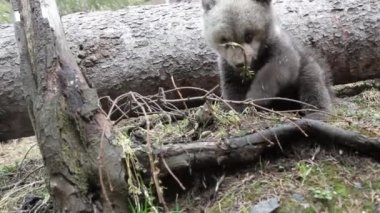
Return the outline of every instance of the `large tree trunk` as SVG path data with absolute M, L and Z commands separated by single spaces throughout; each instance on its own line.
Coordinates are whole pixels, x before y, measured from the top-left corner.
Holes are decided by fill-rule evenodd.
M 122 147 L 111 144 L 111 123 L 98 108 L 96 90 L 89 87 L 67 46 L 58 11 L 54 0 L 13 0 L 15 20 L 20 20 L 15 22 L 16 36 L 19 41 L 21 76 L 24 87 L 27 106 L 32 120 L 45 166 L 48 172 L 48 184 L 56 209 L 62 212 L 125 212 L 128 204 L 128 189 L 124 179 L 125 174 L 122 162 Z M 111 191 L 108 183 L 112 183 L 114 187 Z
M 76 56 L 79 64 L 90 84 L 97 88 L 99 96 L 108 95 L 113 97 L 124 92 L 132 90 L 144 94 L 155 93 L 159 86 L 166 88 L 171 87 L 170 74 L 174 75 L 178 86 L 185 85 L 202 87 L 208 89 L 218 84 L 218 75 L 215 62 L 216 55 L 207 47 L 202 38 L 201 25 L 201 9 L 198 2 L 194 4 L 183 4 L 131 7 L 127 9 L 114 12 L 77 13 L 63 17 L 63 22 L 71 49 Z M 328 60 L 333 69 L 334 83 L 342 83 L 377 77 L 380 77 L 380 45 L 380 30 L 378 9 L 380 5 L 380 1 L 370 0 L 360 1 L 356 0 L 340 1 L 312 1 L 302 0 L 296 2 L 276 1 L 274 5 L 284 28 L 303 42 L 311 46 L 322 53 Z M 0 140 L 32 135 L 33 131 L 28 119 L 18 71 L 17 55 L 15 51 L 15 39 L 11 36 L 13 32 L 10 25 L 1 25 L 0 33 Z M 183 93 L 190 96 L 195 94 Z

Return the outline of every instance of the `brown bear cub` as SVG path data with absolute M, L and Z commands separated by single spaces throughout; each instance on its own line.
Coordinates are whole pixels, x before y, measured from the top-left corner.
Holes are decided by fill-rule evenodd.
M 282 100 L 257 100 L 267 98 L 282 97 L 298 100 L 314 106 L 323 111 L 330 111 L 332 106 L 330 83 L 328 72 L 307 50 L 298 43 L 293 41 L 280 27 L 276 22 L 270 0 L 201 0 L 204 11 L 203 17 L 204 33 L 207 42 L 219 55 L 218 61 L 219 65 L 222 93 L 223 99 L 234 100 L 242 100 L 249 99 L 256 100 L 256 104 L 269 108 L 277 109 L 312 108 L 303 104 L 294 106 L 294 102 Z M 323 113 L 308 111 L 305 117 L 317 119 L 324 119 Z M 241 76 L 242 70 L 252 70 L 256 73 L 253 78 L 245 78 Z M 242 111 L 242 106 L 234 105 L 237 111 Z M 237 47 L 230 44 L 237 44 Z

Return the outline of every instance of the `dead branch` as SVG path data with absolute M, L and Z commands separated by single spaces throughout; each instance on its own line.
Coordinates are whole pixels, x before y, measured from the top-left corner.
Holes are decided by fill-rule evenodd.
M 159 179 L 170 176 L 185 191 L 185 187 L 180 180 L 180 174 L 187 173 L 196 170 L 208 170 L 212 168 L 220 168 L 228 166 L 243 164 L 257 160 L 263 153 L 277 147 L 282 150 L 286 149 L 284 145 L 297 141 L 315 141 L 321 143 L 329 143 L 350 148 L 378 159 L 376 153 L 380 151 L 380 143 L 378 138 L 368 138 L 357 133 L 342 129 L 320 121 L 304 119 L 299 119 L 297 115 L 288 114 L 259 106 L 255 104 L 255 100 L 236 101 L 224 100 L 210 91 L 193 87 L 175 87 L 175 89 L 165 91 L 161 88 L 156 95 L 143 96 L 135 92 L 129 92 L 120 96 L 114 100 L 108 97 L 103 100 L 109 101 L 108 105 L 113 107 L 107 112 L 103 112 L 110 117 L 117 112 L 121 115 L 118 119 L 127 119 L 127 135 L 132 134 L 138 137 L 137 141 L 128 144 L 128 153 L 132 153 L 138 163 L 134 167 L 142 176 L 146 183 L 152 178 L 160 201 L 165 207 Z M 244 136 L 224 139 L 210 139 L 203 141 L 198 137 L 196 131 L 202 122 L 207 124 L 211 108 L 211 119 L 216 117 L 210 106 L 210 102 L 217 102 L 224 105 L 239 104 L 250 107 L 252 114 L 261 118 L 264 122 L 269 120 L 287 123 L 255 132 Z M 154 139 L 153 133 L 156 124 L 165 124 L 187 118 L 192 129 L 183 131 L 180 137 L 191 138 L 199 141 L 185 143 L 179 138 L 169 141 L 159 139 L 159 143 L 153 143 Z M 173 104 L 182 104 L 199 99 L 207 103 L 203 107 L 182 111 L 173 106 Z M 179 93 L 183 90 L 194 90 L 201 92 L 200 96 L 187 98 L 171 99 L 169 93 Z M 278 98 L 274 97 L 270 100 L 280 99 L 284 101 L 291 101 L 308 106 L 310 111 L 319 111 L 312 106 L 295 100 Z M 134 126 L 139 129 L 140 133 L 134 134 L 130 130 Z M 129 114 L 142 115 L 138 118 L 131 118 Z M 268 113 L 277 116 L 272 118 Z M 167 111 L 163 109 L 173 109 L 173 111 Z M 300 112 L 301 110 L 294 110 L 291 112 Z M 349 124 L 356 123 L 350 120 Z M 192 137 L 195 132 L 196 138 Z M 262 111 L 255 110 L 256 107 Z M 336 117 L 338 115 L 328 114 Z M 146 136 L 141 137 L 141 133 Z
M 159 202 L 163 205 L 165 212 L 169 212 L 169 209 L 167 205 L 163 195 L 163 191 L 158 177 L 159 171 L 156 166 L 156 160 L 154 156 L 153 155 L 153 147 L 150 140 L 150 132 L 149 134 L 150 128 L 150 122 L 144 106 L 139 102 L 133 93 L 131 93 L 131 95 L 132 99 L 136 102 L 142 111 L 146 120 L 146 131 L 147 129 L 146 139 L 147 143 L 146 144 L 148 157 L 149 161 L 149 165 L 152 176 L 151 176 L 153 180 Z M 149 106 L 148 107 L 150 110 Z
M 174 90 L 166 91 L 162 91 L 158 94 L 142 98 L 145 102 L 140 102 L 136 99 L 133 100 L 140 105 L 140 110 L 151 105 L 161 105 L 160 109 L 165 108 L 165 104 L 172 103 L 180 103 L 197 99 L 212 102 L 218 102 L 222 104 L 241 104 L 247 106 L 252 106 L 281 117 L 283 121 L 287 121 L 288 123 L 256 132 L 245 136 L 211 141 L 197 141 L 193 143 L 185 143 L 175 142 L 171 144 L 162 141 L 159 146 L 150 144 L 149 150 L 146 144 L 134 148 L 135 153 L 144 168 L 149 168 L 150 162 L 148 153 L 153 153 L 160 162 L 156 165 L 160 172 L 159 176 L 162 177 L 169 175 L 176 179 L 175 173 L 192 169 L 200 169 L 225 166 L 255 161 L 264 152 L 272 148 L 277 147 L 283 150 L 283 145 L 293 141 L 306 140 L 312 140 L 321 143 L 327 142 L 354 149 L 362 153 L 373 157 L 378 158 L 377 154 L 380 150 L 380 143 L 378 138 L 368 138 L 357 133 L 339 128 L 320 121 L 305 119 L 299 119 L 295 116 L 290 116 L 280 112 L 265 108 L 254 104 L 254 100 L 238 101 L 224 100 L 209 91 L 200 90 L 205 94 L 197 97 L 174 99 L 166 99 L 165 95 L 158 95 L 173 92 L 177 92 L 183 88 L 175 88 Z M 150 111 L 154 114 L 168 113 L 158 109 Z M 262 117 L 267 120 L 272 118 L 263 117 L 261 112 L 253 111 L 254 114 Z M 134 96 L 143 97 L 130 91 L 129 96 Z M 200 114 L 204 117 L 202 112 L 198 110 L 194 115 Z M 152 171 L 147 170 L 147 175 L 151 175 Z M 311 110 L 316 110 L 310 105 Z M 136 108 L 127 110 L 138 110 Z M 179 110 L 175 113 L 181 114 Z M 198 89 L 189 87 L 188 89 Z M 145 119 L 149 119 L 145 114 Z M 283 100 L 286 101 L 295 101 L 293 100 Z M 135 111 L 137 114 L 141 112 Z M 138 125 L 144 128 L 145 126 Z
M 302 119 L 295 121 L 298 127 L 292 123 L 285 124 L 241 137 L 231 138 L 219 141 L 202 141 L 186 144 L 168 144 L 154 150 L 155 154 L 164 158 L 169 168 L 174 172 L 182 172 L 191 169 L 202 169 L 225 166 L 256 161 L 263 153 L 274 147 L 278 146 L 278 144 L 268 142 L 268 140 L 276 140 L 276 136 L 282 145 L 287 144 L 302 139 L 312 140 L 322 144 L 327 142 L 356 150 L 366 155 L 369 155 L 378 160 L 380 151 L 380 140 L 377 138 L 368 138 L 354 132 L 335 127 L 329 124 L 319 121 L 307 119 Z M 135 150 L 137 156 L 142 163 L 146 166 L 147 153 L 145 145 Z M 160 169 L 160 177 L 167 176 L 168 173 L 161 158 L 161 162 L 157 165 Z M 298 129 L 300 127 L 307 133 L 307 137 Z
M 37 144 L 33 144 L 28 150 L 25 154 L 18 167 L 17 170 L 15 177 L 18 178 L 19 178 L 20 172 L 22 168 L 23 164 L 27 157 L 29 153 Z

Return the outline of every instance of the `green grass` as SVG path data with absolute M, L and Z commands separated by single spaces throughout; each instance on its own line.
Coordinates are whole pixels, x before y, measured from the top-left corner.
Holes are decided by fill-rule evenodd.
M 144 0 L 58 0 L 57 3 L 60 10 L 60 14 L 63 15 L 81 11 L 87 11 L 108 10 L 113 10 L 122 8 L 131 5 L 137 5 L 141 4 L 145 2 Z
M 114 10 L 122 8 L 131 5 L 137 5 L 141 4 L 145 2 L 145 0 L 57 0 L 57 2 L 61 15 L 64 15 L 81 11 L 86 11 L 109 10 Z M 7 23 L 11 23 L 11 6 L 9 2 L 5 0 L 0 0 L 0 24 Z
M 269 197 L 278 196 L 281 201 L 281 206 L 278 213 L 297 212 L 375 212 L 376 206 L 378 199 L 373 197 L 379 193 L 379 168 L 378 164 L 365 159 L 365 166 L 361 165 L 359 161 L 352 165 L 341 163 L 336 159 L 329 157 L 331 159 L 315 161 L 312 164 L 307 161 L 295 162 L 293 159 L 288 166 L 292 165 L 288 171 L 280 172 L 275 171 L 275 166 L 271 165 L 269 169 L 260 169 L 255 172 L 255 176 L 245 184 L 237 184 L 233 187 L 233 183 L 229 189 L 206 211 L 211 213 L 231 212 L 231 209 L 240 209 L 239 212 L 243 212 L 254 204 Z M 294 195 L 299 194 L 303 201 L 295 200 Z M 345 160 L 350 161 L 351 156 L 347 156 Z M 355 186 L 355 183 L 360 183 L 360 186 Z M 324 157 L 331 156 L 329 154 Z
M 4 0 L 0 0 L 0 24 L 5 23 L 9 23 L 11 19 L 10 12 L 10 3 Z

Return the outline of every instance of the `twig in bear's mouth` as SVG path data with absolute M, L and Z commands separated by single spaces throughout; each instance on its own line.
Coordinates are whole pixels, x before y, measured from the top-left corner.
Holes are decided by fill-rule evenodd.
M 252 70 L 250 70 L 250 66 L 249 68 L 247 61 L 247 56 L 244 47 L 238 43 L 234 42 L 228 42 L 220 45 L 223 47 L 225 47 L 240 48 L 242 50 L 244 58 L 244 68 L 242 69 L 241 76 L 242 76 L 244 80 L 251 80 L 255 76 L 255 72 Z

